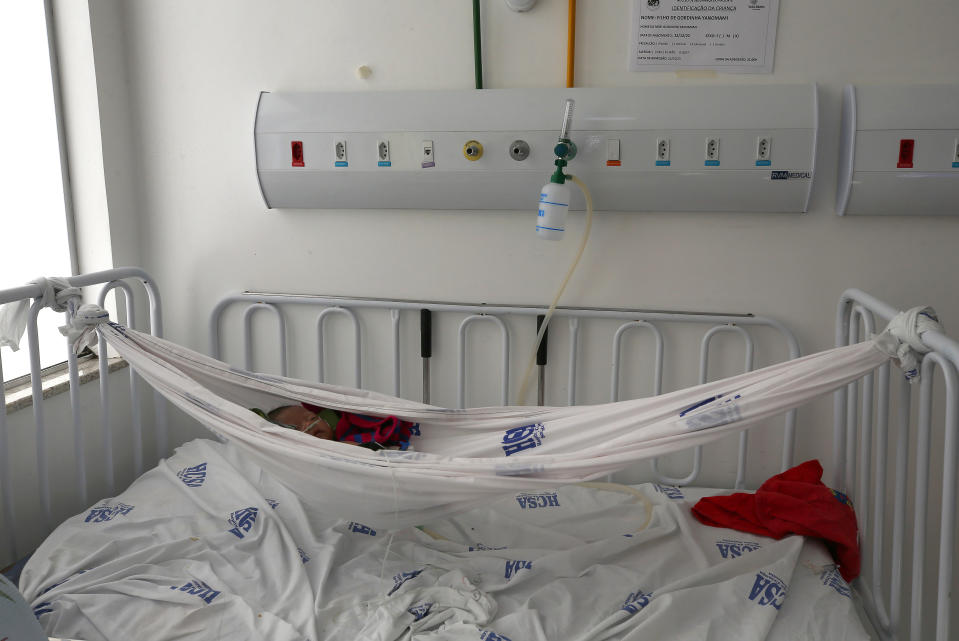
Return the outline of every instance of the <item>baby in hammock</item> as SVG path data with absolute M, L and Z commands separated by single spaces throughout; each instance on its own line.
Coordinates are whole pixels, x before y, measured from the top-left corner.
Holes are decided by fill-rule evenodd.
M 418 425 L 403 421 L 394 416 L 379 417 L 340 412 L 306 403 L 296 405 L 285 405 L 266 412 L 255 408 L 252 411 L 276 424 L 327 440 L 335 440 L 376 450 L 387 448 L 405 450 L 409 447 L 410 435 L 419 433 Z

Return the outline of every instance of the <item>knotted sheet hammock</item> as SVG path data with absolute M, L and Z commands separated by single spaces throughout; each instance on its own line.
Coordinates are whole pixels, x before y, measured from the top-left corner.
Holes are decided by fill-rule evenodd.
M 373 392 L 244 371 L 161 339 L 110 323 L 98 324 L 97 331 L 146 380 L 173 403 L 221 437 L 235 443 L 257 463 L 298 494 L 309 508 L 376 528 L 391 529 L 425 523 L 518 491 L 536 490 L 596 479 L 638 461 L 705 444 L 784 412 L 857 379 L 894 357 L 908 370 L 915 369 L 916 352 L 927 352 L 918 336 L 935 317 L 918 308 L 902 314 L 882 334 L 866 342 L 822 352 L 730 378 L 654 397 L 590 406 L 445 409 Z M 307 435 L 278 426 L 249 411 L 252 407 L 269 408 L 301 401 L 337 410 L 369 415 L 391 415 L 419 424 L 419 435 L 412 438 L 411 451 L 370 450 Z

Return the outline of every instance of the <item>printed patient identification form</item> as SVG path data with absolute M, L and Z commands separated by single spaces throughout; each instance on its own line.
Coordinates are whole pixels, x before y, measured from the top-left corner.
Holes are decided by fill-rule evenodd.
M 779 0 L 633 0 L 629 71 L 642 71 L 711 70 L 730 73 L 772 73 Z

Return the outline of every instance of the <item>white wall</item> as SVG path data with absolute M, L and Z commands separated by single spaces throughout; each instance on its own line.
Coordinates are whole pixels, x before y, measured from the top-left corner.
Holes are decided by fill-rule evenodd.
M 534 240 L 531 212 L 266 211 L 257 190 L 252 131 L 257 94 L 263 90 L 363 90 L 469 88 L 473 83 L 470 3 L 445 0 L 258 1 L 252 0 L 161 0 L 120 3 L 110 0 L 90 0 L 98 68 L 115 75 L 113 101 L 130 110 L 117 119 L 100 118 L 104 136 L 128 136 L 122 180 L 107 181 L 111 198 L 132 208 L 113 215 L 134 216 L 139 262 L 155 276 L 165 295 L 167 336 L 206 350 L 205 320 L 214 300 L 228 291 L 252 289 L 425 299 L 546 303 L 571 255 L 582 220 L 575 217 L 566 241 L 556 245 Z M 635 86 L 691 82 L 720 83 L 818 82 L 821 88 L 823 116 L 818 175 L 808 215 L 774 215 L 617 213 L 597 215 L 592 241 L 563 302 L 573 305 L 754 312 L 777 317 L 794 328 L 806 353 L 832 345 L 835 300 L 845 287 L 859 286 L 903 308 L 926 302 L 937 307 L 950 327 L 959 316 L 955 287 L 959 263 L 959 218 L 837 217 L 834 210 L 840 91 L 844 83 L 959 82 L 959 4 L 950 0 L 804 0 L 782 1 L 774 74 L 762 76 L 728 76 L 691 80 L 668 74 L 632 74 L 626 71 L 629 0 L 584 0 L 579 3 L 576 77 L 579 86 Z M 564 80 L 566 1 L 542 0 L 530 14 L 511 14 L 500 0 L 484 0 L 486 86 L 491 87 L 561 86 Z M 830 403 L 803 412 L 798 456 L 823 455 L 830 437 Z M 374 76 L 362 82 L 353 73 L 359 64 L 371 65 Z
M 165 293 L 168 336 L 206 350 L 205 321 L 212 299 L 232 290 L 252 289 L 431 299 L 546 302 L 574 247 L 581 217 L 561 245 L 537 242 L 530 231 L 530 212 L 265 211 L 256 185 L 251 122 L 260 90 L 468 88 L 473 84 L 469 2 L 354 0 L 350 2 L 165 1 L 126 3 L 92 0 L 93 30 L 118 57 L 109 72 L 124 70 L 129 96 L 115 96 L 133 110 L 129 116 L 100 125 L 123 132 L 130 121 L 134 179 L 109 185 L 118 200 L 135 204 L 142 264 L 155 275 Z M 844 82 L 959 82 L 959 43 L 953 34 L 959 22 L 959 5 L 947 0 L 914 1 L 782 2 L 774 75 L 724 76 L 694 82 L 819 82 L 823 101 L 822 141 L 815 192 L 807 215 L 663 214 L 599 214 L 589 249 L 563 301 L 575 305 L 739 311 L 775 316 L 791 324 L 807 353 L 831 345 L 834 303 L 844 287 L 859 286 L 902 307 L 929 302 L 947 319 L 959 317 L 953 277 L 959 267 L 959 219 L 839 217 L 833 212 L 840 92 Z M 542 0 L 530 14 L 513 14 L 498 0 L 484 1 L 486 86 L 491 87 L 560 86 L 564 81 L 566 1 Z M 626 71 L 628 0 L 581 1 L 577 33 L 577 83 L 582 86 L 618 86 L 692 82 L 670 74 L 634 74 Z M 826 435 L 826 411 L 813 414 L 813 441 Z M 371 65 L 374 76 L 363 82 L 353 74 L 359 64 Z

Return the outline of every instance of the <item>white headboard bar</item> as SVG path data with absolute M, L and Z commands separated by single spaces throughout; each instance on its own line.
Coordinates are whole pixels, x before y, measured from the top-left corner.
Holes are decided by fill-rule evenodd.
M 883 638 L 898 639 L 903 627 L 904 551 L 911 535 L 912 555 L 909 619 L 909 640 L 918 641 L 930 630 L 924 630 L 923 602 L 926 541 L 933 418 L 936 407 L 942 407 L 943 448 L 937 588 L 936 641 L 946 641 L 949 637 L 952 602 L 957 472 L 959 444 L 959 343 L 938 331 L 926 331 L 921 338 L 932 351 L 924 357 L 918 389 L 918 410 L 915 426 L 911 420 L 914 389 L 899 372 L 886 365 L 859 381 L 835 393 L 834 470 L 833 487 L 840 488 L 854 500 L 860 521 L 860 540 L 863 556 L 863 575 L 854 585 L 864 598 L 867 614 Z M 857 289 L 846 290 L 839 301 L 836 329 L 837 347 L 860 341 L 860 325 L 865 338 L 876 330 L 875 316 L 886 323 L 899 313 L 895 308 Z M 893 388 L 898 411 L 891 549 L 888 568 L 891 577 L 889 595 L 883 593 L 886 487 L 889 422 Z M 916 433 L 915 462 L 912 469 L 915 491 L 913 529 L 907 533 L 906 520 L 910 433 Z M 945 397 L 940 405 L 934 405 L 933 388 L 937 368 L 941 374 Z
M 393 371 L 392 392 L 397 396 L 400 389 L 400 362 L 399 320 L 401 311 L 429 309 L 434 316 L 444 311 L 467 316 L 459 325 L 457 363 L 457 400 L 460 407 L 466 406 L 467 366 L 466 332 L 469 325 L 481 321 L 493 323 L 501 335 L 501 401 L 505 406 L 509 400 L 509 367 L 510 333 L 502 319 L 510 317 L 535 317 L 545 313 L 545 308 L 519 305 L 483 305 L 428 301 L 394 300 L 254 292 L 245 292 L 224 297 L 212 310 L 209 329 L 211 352 L 214 357 L 221 358 L 221 328 L 225 311 L 233 305 L 243 308 L 243 366 L 252 370 L 253 336 L 250 317 L 257 309 L 268 308 L 275 317 L 283 374 L 286 375 L 286 347 L 290 341 L 283 307 L 287 305 L 316 307 L 321 309 L 316 321 L 319 380 L 323 380 L 323 353 L 324 319 L 332 312 L 348 314 L 352 322 L 352 336 L 345 336 L 344 340 L 353 339 L 355 386 L 362 387 L 361 364 L 361 334 L 355 310 L 372 309 L 388 312 L 392 326 L 392 359 Z M 582 322 L 602 319 L 623 321 L 612 340 L 612 372 L 610 398 L 615 401 L 619 398 L 620 348 L 623 332 L 639 327 L 651 329 L 656 340 L 656 355 L 653 372 L 655 392 L 660 393 L 662 385 L 663 341 L 657 323 L 680 323 L 712 326 L 702 338 L 699 381 L 705 382 L 710 341 L 718 332 L 735 332 L 744 338 L 745 370 L 751 369 L 753 364 L 753 340 L 746 328 L 765 327 L 777 331 L 785 342 L 789 359 L 797 358 L 800 353 L 797 339 L 784 325 L 773 319 L 745 314 L 728 314 L 559 307 L 554 314 L 554 323 L 563 317 L 570 323 L 569 346 L 568 401 L 575 405 L 575 383 L 580 356 L 577 344 Z M 782 470 L 792 466 L 796 415 L 792 410 L 786 416 L 782 463 Z M 694 450 L 693 468 L 687 476 L 676 478 L 665 476 L 654 466 L 654 473 L 660 482 L 681 485 L 693 483 L 700 474 L 702 463 L 701 449 Z M 747 457 L 747 438 L 744 432 L 740 440 L 736 479 L 736 488 L 744 488 Z

